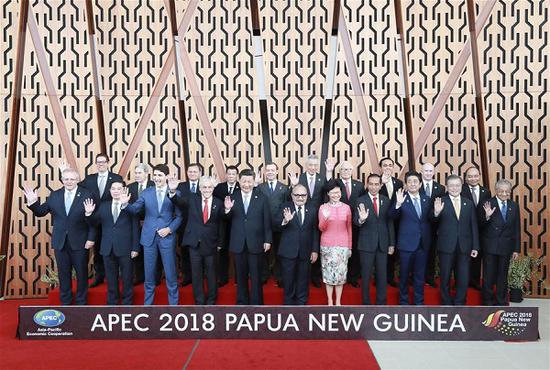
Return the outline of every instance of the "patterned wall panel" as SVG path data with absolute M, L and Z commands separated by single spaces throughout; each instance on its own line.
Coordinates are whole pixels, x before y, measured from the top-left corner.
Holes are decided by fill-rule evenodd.
M 165 85 L 155 97 L 153 91 L 167 65 L 173 44 L 164 0 L 93 0 L 108 154 L 112 157 L 114 171 L 118 170 L 148 104 L 158 98 L 133 163 L 167 163 L 182 177 L 183 151 L 189 149 L 191 162 L 202 162 L 209 174 L 214 172 L 211 149 L 219 150 L 225 163 L 257 168 L 263 163 L 257 72 L 254 67 L 250 2 L 239 0 L 199 0 L 182 38 L 186 64 L 184 100 L 190 148 L 182 148 L 175 71 L 170 68 Z M 547 256 L 548 244 L 548 109 L 549 1 L 498 0 L 485 27 L 478 38 L 486 119 L 491 178 L 508 177 L 516 184 L 513 195 L 523 207 L 524 251 Z M 57 164 L 64 156 L 52 107 L 59 102 L 81 175 L 95 171 L 91 158 L 99 151 L 96 114 L 92 92 L 93 79 L 84 0 L 65 1 L 31 2 L 56 97 L 49 97 L 33 40 L 27 36 L 16 189 L 27 181 L 39 185 L 41 198 L 60 185 Z M 273 160 L 280 165 L 281 178 L 301 169 L 305 157 L 312 152 L 320 154 L 325 104 L 324 94 L 334 1 L 315 0 L 307 2 L 258 1 L 266 77 L 267 103 Z M 342 13 L 354 61 L 348 62 L 340 33 L 328 156 L 352 162 L 357 168 L 355 176 L 362 179 L 372 170 L 366 150 L 359 105 L 365 105 L 378 156 L 391 155 L 402 169 L 407 159 L 403 110 L 398 88 L 397 52 L 395 48 L 396 26 L 393 0 L 342 1 Z M 403 1 L 406 50 L 408 61 L 414 130 L 416 138 L 469 37 L 465 1 Z M 472 67 L 469 59 L 442 111 L 418 161 L 434 161 L 441 180 L 450 172 L 461 174 L 470 163 L 479 161 Z M 8 254 L 7 296 L 14 297 L 44 296 L 49 289 L 38 279 L 47 266 L 54 266 L 49 240 L 50 218 L 35 219 L 26 209 L 20 192 L 14 194 L 13 225 Z M 1 154 L 6 153 L 19 5 L 17 0 L 5 0 L 0 9 L 2 72 L 0 90 Z M 544 285 L 550 263 L 547 259 L 531 289 L 537 295 L 549 295 Z M 176 15 L 178 26 L 194 2 L 177 0 Z M 208 146 L 203 128 L 211 126 L 215 136 L 215 149 Z M 363 92 L 353 91 L 350 72 L 358 77 Z M 488 1 L 477 2 L 479 11 Z M 0 171 L 5 172 L 4 162 L 0 160 Z

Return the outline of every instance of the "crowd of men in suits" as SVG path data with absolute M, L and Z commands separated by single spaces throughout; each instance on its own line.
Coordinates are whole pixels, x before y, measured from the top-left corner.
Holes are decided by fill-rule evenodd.
M 52 215 L 52 244 L 58 271 L 61 304 L 87 304 L 89 250 L 93 250 L 94 281 L 88 286 L 92 288 L 108 280 L 107 304 L 133 304 L 133 285 L 144 283 L 146 305 L 153 304 L 156 287 L 164 273 L 170 305 L 179 303 L 177 250 L 180 246 L 179 268 L 183 285 L 192 284 L 195 304 L 216 304 L 218 288 L 228 284 L 230 263 L 233 259 L 237 289 L 236 304 L 263 305 L 263 286 L 271 274 L 283 291 L 285 305 L 307 305 L 310 284 L 321 287 L 318 209 L 326 201 L 325 184 L 332 178 L 335 165 L 330 159 L 325 162 L 326 174 L 319 174 L 320 160 L 315 154 L 307 157 L 304 174 L 289 174 L 289 185 L 279 181 L 279 169 L 275 163 L 266 163 L 263 177 L 249 169 L 240 171 L 234 166 L 226 167 L 225 182 L 218 183 L 216 178 L 204 175 L 200 164 L 190 164 L 187 169 L 187 181 L 180 182 L 163 163 L 153 167 L 150 181 L 148 165 L 139 164 L 134 167 L 134 181 L 126 186 L 121 176 L 110 171 L 108 155 L 98 154 L 95 159 L 97 173 L 86 176 L 80 183 L 77 170 L 62 166 L 62 188 L 51 193 L 42 204 L 33 186 L 23 186 L 28 206 L 37 217 Z M 424 285 L 436 286 L 436 258 L 439 262 L 441 303 L 445 305 L 465 305 L 467 286 L 482 290 L 484 305 L 507 305 L 507 272 L 510 258 L 517 258 L 520 251 L 520 218 L 518 205 L 511 198 L 512 183 L 501 179 L 495 184 L 496 196 L 480 184 L 480 170 L 473 165 L 464 172 L 464 180 L 456 175 L 448 175 L 444 185 L 435 181 L 435 167 L 424 162 L 420 172 L 408 171 L 403 182 L 395 177 L 394 160 L 384 157 L 380 162 L 380 174 L 368 174 L 366 185 L 352 178 L 354 167 L 347 161 L 340 164 L 337 182 L 342 194 L 341 201 L 349 205 L 353 213 L 352 253 L 348 263 L 348 284 L 362 287 L 362 304 L 370 304 L 370 279 L 374 275 L 376 290 L 376 304 L 382 305 L 387 303 L 387 285 L 397 286 L 395 266 L 399 266 L 399 304 L 424 304 Z M 77 288 L 74 298 L 71 286 L 73 268 L 76 272 Z M 455 294 L 451 295 L 451 277 L 454 277 Z M 414 292 L 411 303 L 408 290 L 411 283 Z

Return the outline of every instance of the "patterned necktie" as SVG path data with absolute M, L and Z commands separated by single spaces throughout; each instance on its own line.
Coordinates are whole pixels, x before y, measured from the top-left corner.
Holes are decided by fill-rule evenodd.
M 113 202 L 113 211 L 112 213 L 113 217 L 113 221 L 115 224 L 119 216 L 119 211 L 118 202 Z
M 350 199 L 351 191 L 350 183 L 348 180 L 346 183 L 346 193 L 348 201 Z
M 378 209 L 377 198 L 375 195 L 373 198 L 373 207 L 376 215 L 378 216 L 379 212 Z
M 476 187 L 471 187 L 472 199 L 475 205 L 477 206 L 478 202 L 477 189 Z
M 100 175 L 99 178 L 99 183 L 98 185 L 100 198 L 102 197 L 105 190 L 106 180 L 106 176 L 102 175 Z
M 501 202 L 501 213 L 504 221 L 506 221 L 507 211 L 507 205 L 505 201 L 503 202 Z
M 310 196 L 312 196 L 314 192 L 315 186 L 315 176 L 311 176 L 309 180 L 308 187 L 309 185 Z
M 420 204 L 419 199 L 420 198 L 417 197 L 413 198 L 414 202 L 414 207 L 415 205 L 416 212 L 419 218 L 421 218 L 422 213 Z
M 72 192 L 68 191 L 65 191 L 65 207 L 66 213 L 68 216 L 72 203 Z
M 244 200 L 243 202 L 245 214 L 247 214 L 247 212 L 249 205 L 249 195 L 244 195 Z
M 299 206 L 297 211 L 297 215 L 300 227 L 301 226 L 303 225 L 303 223 L 302 210 L 302 206 Z
M 203 223 L 206 224 L 208 220 L 208 199 L 205 198 L 204 200 L 203 213 Z
M 430 183 L 427 183 L 425 189 L 425 194 L 429 197 L 431 197 L 431 194 Z
M 453 200 L 453 204 L 455 212 L 457 219 L 459 219 L 460 211 L 460 199 L 459 197 L 455 197 Z
M 196 185 L 197 184 L 193 183 L 191 185 L 191 191 L 192 193 L 196 193 Z
M 143 184 L 139 184 L 138 189 L 138 197 L 140 196 L 144 189 L 144 188 Z
M 157 194 L 158 212 L 160 213 L 162 208 L 163 200 L 163 191 L 161 190 L 157 190 Z

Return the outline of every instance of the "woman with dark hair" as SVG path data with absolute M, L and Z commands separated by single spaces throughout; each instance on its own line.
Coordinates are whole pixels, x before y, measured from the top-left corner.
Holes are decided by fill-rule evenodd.
M 341 298 L 343 286 L 346 282 L 348 260 L 351 255 L 352 239 L 352 216 L 350 207 L 346 204 L 340 201 L 342 195 L 340 188 L 335 180 L 331 180 L 326 184 L 325 189 L 329 201 L 321 206 L 319 212 L 319 228 L 321 232 L 320 250 L 323 281 L 325 283 L 329 306 L 334 305 L 333 296 L 333 291 L 336 291 L 336 296 L 335 305 L 341 305 Z

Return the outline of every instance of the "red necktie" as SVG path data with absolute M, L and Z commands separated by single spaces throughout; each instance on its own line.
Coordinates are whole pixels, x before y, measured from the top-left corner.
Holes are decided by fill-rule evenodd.
M 350 182 L 346 182 L 346 189 L 347 199 L 349 200 L 351 192 L 350 187 Z
M 373 204 L 374 210 L 376 215 L 378 215 L 378 208 L 377 201 L 377 197 L 375 197 L 377 196 L 373 197 Z
M 206 224 L 208 220 L 208 199 L 204 199 L 203 216 L 203 223 Z

